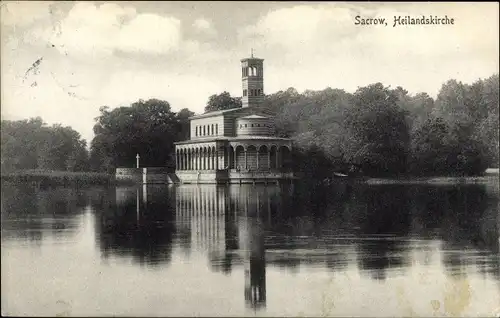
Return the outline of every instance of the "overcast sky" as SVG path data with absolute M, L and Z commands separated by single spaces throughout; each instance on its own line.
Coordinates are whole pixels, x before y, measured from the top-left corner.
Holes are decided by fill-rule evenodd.
M 1 109 L 2 119 L 19 119 L 40 116 L 49 124 L 58 123 L 71 126 L 90 142 L 93 135 L 92 128 L 100 106 L 114 107 L 129 104 L 140 99 L 157 98 L 167 100 L 175 112 L 186 107 L 198 113 L 202 112 L 209 95 L 226 91 L 241 97 L 240 59 L 249 56 L 252 47 L 256 56 L 265 59 L 265 93 L 269 94 L 292 86 L 301 91 L 308 89 L 340 88 L 353 92 L 357 87 L 377 82 L 406 88 L 412 94 L 424 91 L 434 97 L 444 81 L 453 78 L 469 83 L 490 76 L 499 71 L 499 3 L 383 3 L 238 2 L 17 2 L 3 1 L 1 9 Z M 423 15 L 454 17 L 455 25 L 392 27 L 394 15 Z M 356 15 L 387 18 L 388 26 L 354 26 Z M 29 68 L 42 57 L 38 67 Z

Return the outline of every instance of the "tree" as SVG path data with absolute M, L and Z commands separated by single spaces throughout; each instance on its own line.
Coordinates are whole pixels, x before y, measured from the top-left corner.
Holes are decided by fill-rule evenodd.
M 434 118 L 431 118 L 417 128 L 411 141 L 411 158 L 409 164 L 411 172 L 415 174 L 429 175 L 430 174 L 440 174 L 447 173 L 450 167 L 448 161 L 449 153 L 448 136 L 450 128 L 442 118 L 438 117 Z
M 215 111 L 230 109 L 237 108 L 241 108 L 242 106 L 241 98 L 236 98 L 232 97 L 226 90 L 222 93 L 217 95 L 215 94 L 210 96 L 205 109 L 205 113 Z
M 360 167 L 367 175 L 390 175 L 405 172 L 407 151 L 409 144 L 409 133 L 404 111 L 397 105 L 398 97 L 396 93 L 385 87 L 380 83 L 357 89 L 354 95 L 352 108 L 346 117 L 346 125 L 347 139 L 343 149 L 347 161 L 351 164 Z
M 496 74 L 485 80 L 479 80 L 470 85 L 452 80 L 447 82 L 442 86 L 435 104 L 433 115 L 443 117 L 451 129 L 450 141 L 454 148 L 449 154 L 454 156 L 450 163 L 453 171 L 468 174 L 482 172 L 489 165 L 498 166 L 498 94 L 499 90 L 498 75 Z
M 111 171 L 118 166 L 135 167 L 137 153 L 141 158 L 139 163 L 143 166 L 175 167 L 174 152 L 174 142 L 185 139 L 189 133 L 187 128 L 188 117 L 194 114 L 185 108 L 178 113 L 172 112 L 169 102 L 155 99 L 146 100 L 139 100 L 128 107 L 122 106 L 111 111 L 106 107 L 101 107 L 101 112 L 94 127 L 95 136 L 91 144 L 91 161 L 93 169 Z
M 190 137 L 190 124 L 189 119 L 190 117 L 195 115 L 195 113 L 186 108 L 183 109 L 182 109 L 176 114 L 176 118 L 178 122 L 180 128 L 179 133 L 179 140 L 188 140 Z
M 2 121 L 2 170 L 42 169 L 51 170 L 56 170 L 79 171 L 86 169 L 87 161 L 87 153 L 85 140 L 81 139 L 81 135 L 70 127 L 64 127 L 58 124 L 47 126 L 40 117 L 28 120 L 14 121 Z

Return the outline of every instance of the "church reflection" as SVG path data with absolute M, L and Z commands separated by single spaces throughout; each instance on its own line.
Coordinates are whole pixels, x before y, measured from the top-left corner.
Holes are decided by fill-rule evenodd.
M 236 185 L 227 186 L 207 185 L 182 185 L 170 187 L 163 186 L 119 187 L 112 193 L 113 203 L 102 210 L 99 228 L 101 251 L 105 259 L 111 256 L 130 257 L 135 263 L 153 266 L 169 264 L 173 255 L 186 263 L 194 261 L 200 255 L 206 258 L 212 271 L 225 275 L 240 275 L 245 287 L 241 292 L 248 307 L 254 309 L 265 308 L 267 295 L 266 268 L 282 269 L 294 274 L 302 267 L 327 268 L 332 271 L 357 270 L 362 276 L 381 281 L 404 273 L 413 263 L 411 251 L 416 248 L 412 237 L 420 241 L 440 239 L 444 248 L 450 250 L 470 249 L 475 254 L 443 252 L 441 262 L 451 275 L 463 273 L 473 265 L 486 275 L 498 270 L 499 262 L 480 246 L 484 245 L 488 250 L 498 251 L 498 222 L 496 205 L 485 202 L 484 191 L 478 187 L 464 189 L 460 194 L 456 189 L 442 188 L 431 190 L 423 188 L 387 187 L 356 188 L 350 196 L 316 207 L 309 201 L 296 200 L 293 191 L 284 186 Z M 456 212 L 461 218 L 453 218 Z
M 231 273 L 233 266 L 237 265 L 244 267 L 244 279 L 245 283 L 244 294 L 246 304 L 251 308 L 256 309 L 265 307 L 266 301 L 266 281 L 265 232 L 269 227 L 273 208 L 278 206 L 276 202 L 280 188 L 273 186 L 264 187 L 247 185 L 235 186 L 196 186 L 187 185 L 175 188 L 177 205 L 176 222 L 180 233 L 191 233 L 190 237 L 182 237 L 181 242 L 185 245 L 190 244 L 191 250 L 208 251 L 212 268 L 225 274 Z

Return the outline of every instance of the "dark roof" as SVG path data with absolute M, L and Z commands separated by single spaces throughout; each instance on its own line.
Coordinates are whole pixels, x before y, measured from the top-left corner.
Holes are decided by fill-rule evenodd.
M 188 118 L 190 119 L 195 119 L 202 118 L 211 117 L 219 115 L 230 112 L 232 112 L 243 109 L 244 108 L 231 108 L 233 109 L 228 109 L 224 110 L 216 111 L 209 112 L 198 115 L 195 115 Z
M 292 138 L 285 138 L 273 136 L 257 136 L 250 135 L 246 136 L 213 136 L 201 138 L 192 139 L 188 140 L 174 142 L 175 145 L 179 145 L 193 143 L 199 143 L 219 141 L 228 141 L 251 140 L 260 140 L 267 141 L 271 140 L 280 141 L 292 141 Z
M 264 59 L 257 58 L 251 57 L 249 58 L 247 58 L 241 59 L 241 62 L 252 60 L 260 61 L 264 61 Z
M 273 111 L 268 109 L 260 108 L 238 107 L 240 108 L 235 108 L 217 111 L 208 112 L 206 113 L 189 117 L 189 120 L 196 119 L 212 117 L 221 115 L 234 112 L 243 111 L 247 111 L 251 108 L 254 113 L 259 113 L 263 114 L 274 115 Z

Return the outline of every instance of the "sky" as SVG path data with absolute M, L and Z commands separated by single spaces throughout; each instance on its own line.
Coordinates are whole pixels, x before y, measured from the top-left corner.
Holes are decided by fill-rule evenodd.
M 468 83 L 499 73 L 499 3 L 433 3 L 249 2 L 67 2 L 1 1 L 1 119 L 16 120 L 39 116 L 49 124 L 59 123 L 77 130 L 89 143 L 93 136 L 92 128 L 101 106 L 115 107 L 128 105 L 140 99 L 156 98 L 168 101 L 174 111 L 186 108 L 201 114 L 210 95 L 228 91 L 234 96 L 242 96 L 240 59 L 248 57 L 253 47 L 255 57 L 264 58 L 264 90 L 267 95 L 294 86 L 300 93 L 306 89 L 319 90 L 330 87 L 353 92 L 359 87 L 379 82 L 391 87 L 402 86 L 412 94 L 425 92 L 435 97 L 443 83 L 452 78 Z M 422 17 L 422 15 L 454 18 L 454 25 L 393 26 L 394 16 Z M 354 25 L 358 15 L 363 18 L 386 18 L 387 25 Z

